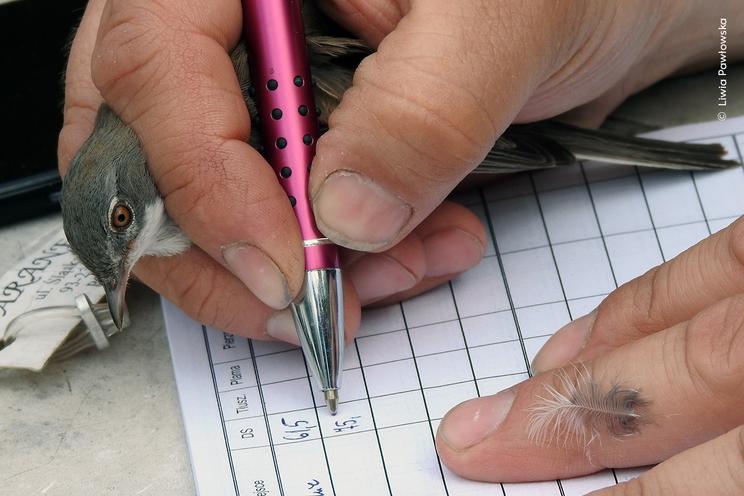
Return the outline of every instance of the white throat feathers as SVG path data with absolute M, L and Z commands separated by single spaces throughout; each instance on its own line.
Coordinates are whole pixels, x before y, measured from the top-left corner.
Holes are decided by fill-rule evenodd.
M 140 231 L 127 257 L 127 266 L 132 267 L 143 256 L 173 256 L 184 252 L 190 246 L 191 242 L 180 229 L 169 217 L 165 211 L 163 200 L 159 196 L 154 202 L 146 206 Z

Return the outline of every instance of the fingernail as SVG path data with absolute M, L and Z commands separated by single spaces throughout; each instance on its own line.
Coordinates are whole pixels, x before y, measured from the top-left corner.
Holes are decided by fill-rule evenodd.
M 461 451 L 476 445 L 496 430 L 506 417 L 516 396 L 514 388 L 510 388 L 493 396 L 473 399 L 463 402 L 450 411 L 443 419 L 438 430 L 438 439 L 454 450 Z
M 266 321 L 266 333 L 275 339 L 290 343 L 295 345 L 299 345 L 299 340 L 293 318 L 290 309 L 286 309 L 275 313 Z
M 268 255 L 258 248 L 243 242 L 228 245 L 222 248 L 223 257 L 232 273 L 237 276 L 252 293 L 268 306 L 277 309 L 285 308 L 291 301 L 286 278 L 275 262 Z
M 352 265 L 349 271 L 350 276 L 362 304 L 366 304 L 411 288 L 417 283 L 417 277 L 408 269 L 391 257 L 384 255 L 368 254 Z
M 426 277 L 435 277 L 460 273 L 476 265 L 481 259 L 485 251 L 485 246 L 475 235 L 458 228 L 453 228 L 437 232 L 423 239 L 423 243 L 426 256 L 427 268 Z
M 337 243 L 350 248 L 368 251 L 384 246 L 395 239 L 410 219 L 413 211 L 411 206 L 371 179 L 355 172 L 342 170 L 335 172 L 326 178 L 313 200 L 313 204 L 317 222 L 323 232 Z
M 560 367 L 568 363 L 580 353 L 589 337 L 594 322 L 596 317 L 596 310 L 589 314 L 573 321 L 559 330 L 545 343 L 532 362 L 532 370 L 535 375 Z

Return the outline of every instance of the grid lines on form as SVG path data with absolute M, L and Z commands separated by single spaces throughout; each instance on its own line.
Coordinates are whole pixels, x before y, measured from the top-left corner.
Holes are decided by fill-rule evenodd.
M 458 478 L 438 461 L 433 436 L 444 414 L 457 403 L 474 397 L 493 394 L 530 377 L 529 362 L 552 333 L 573 319 L 591 311 L 612 290 L 725 226 L 744 213 L 744 175 L 740 168 L 710 174 L 648 170 L 587 163 L 575 166 L 514 176 L 492 186 L 460 196 L 459 200 L 480 216 L 488 230 L 486 254 L 479 266 L 443 286 L 401 304 L 366 311 L 358 337 L 346 352 L 339 416 L 330 416 L 310 377 L 300 350 L 287 344 L 245 340 L 209 328 L 203 332 L 219 417 L 236 494 L 329 495 L 369 494 L 470 496 L 579 495 L 638 475 L 636 468 L 607 471 L 576 479 L 528 484 L 484 484 Z M 681 135 L 679 139 L 724 141 L 731 157 L 741 159 L 744 125 L 741 133 L 727 136 Z
M 610 291 L 683 250 L 712 232 L 702 227 L 713 221 L 719 230 L 744 212 L 741 202 L 727 210 L 714 212 L 712 219 L 704 213 L 706 204 L 719 205 L 711 193 L 706 202 L 698 191 L 697 180 L 717 182 L 704 187 L 712 189 L 724 183 L 733 183 L 739 188 L 744 187 L 740 168 L 714 174 L 639 170 L 590 164 L 575 167 L 518 176 L 507 180 L 510 184 L 490 187 L 481 196 L 481 206 L 473 196 L 467 202 L 492 228 L 494 250 L 502 261 L 506 287 L 514 286 L 512 306 L 515 310 L 515 323 L 531 360 L 546 338 L 550 327 L 554 330 L 576 317 L 589 312 Z M 638 473 L 633 469 L 601 473 L 585 478 L 562 482 L 567 494 L 604 486 Z M 729 144 L 730 157 L 741 159 L 735 146 Z M 525 274 L 530 271 L 540 277 L 524 282 Z M 534 293 L 539 280 L 543 283 L 542 295 Z M 679 233 L 678 237 L 666 236 L 663 229 Z M 498 241 L 503 240 L 508 248 L 500 251 Z M 565 311 L 557 304 L 563 295 Z M 534 328 L 535 322 L 548 327 Z
M 227 452 L 228 460 L 231 471 L 233 487 L 235 491 L 236 496 L 240 496 L 240 489 L 235 474 L 235 469 L 233 460 L 231 455 L 230 440 L 229 436 L 227 435 L 224 417 L 217 384 L 213 360 L 206 332 L 206 328 L 202 325 L 202 330 L 204 337 L 208 360 L 211 372 L 213 385 L 222 427 L 223 435 Z

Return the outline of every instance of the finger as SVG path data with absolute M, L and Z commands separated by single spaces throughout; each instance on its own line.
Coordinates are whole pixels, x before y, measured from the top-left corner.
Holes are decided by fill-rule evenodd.
M 70 54 L 66 68 L 65 77 L 64 119 L 58 142 L 58 164 L 63 175 L 71 160 L 84 141 L 92 132 L 97 109 L 103 100 L 92 80 L 90 66 L 98 28 L 106 0 L 90 0 L 87 6 L 70 48 Z
M 549 46 L 547 39 L 555 38 L 556 24 L 538 13 L 535 3 L 500 2 L 496 5 L 480 2 L 418 1 L 407 3 L 401 10 L 393 8 L 398 2 L 374 2 L 359 7 L 359 2 L 331 2 L 354 27 L 377 12 L 383 20 L 376 29 L 395 27 L 380 43 L 377 52 L 365 59 L 356 72 L 353 84 L 329 119 L 329 131 L 319 139 L 311 177 L 311 194 L 319 226 L 324 233 L 343 246 L 365 251 L 381 251 L 395 245 L 430 214 L 460 180 L 478 164 L 542 78 L 562 55 L 555 44 Z M 523 30 L 513 20 L 526 18 L 535 24 Z M 366 32 L 372 39 L 377 35 Z
M 744 218 L 740 218 L 730 226 L 695 245 L 672 260 L 625 284 L 609 295 L 591 315 L 575 320 L 557 332 L 544 346 L 534 360 L 533 370 L 539 372 L 554 368 L 573 360 L 584 361 L 630 341 L 688 319 L 709 305 L 728 296 L 744 292 Z
M 347 345 L 352 342 L 358 331 L 361 320 L 361 308 L 356 290 L 351 282 L 349 275 L 345 273 L 343 275 L 344 299 L 344 327 L 345 341 Z M 300 344 L 294 320 L 290 309 L 285 309 L 274 313 L 270 316 L 266 323 L 266 334 L 272 338 L 299 346 Z
M 319 0 L 318 4 L 327 15 L 338 23 L 344 26 L 372 45 L 377 46 L 386 35 L 393 31 L 404 14 L 400 2 L 395 2 L 388 0 L 371 0 L 363 2 L 353 2 L 346 0 Z
M 476 265 L 485 253 L 485 234 L 482 224 L 472 212 L 461 206 L 450 202 L 444 202 L 417 228 L 402 241 L 392 248 L 382 253 L 367 254 L 352 263 L 348 270 L 363 305 L 384 301 L 386 303 L 401 300 L 423 292 Z
M 93 80 L 108 103 L 135 131 L 141 140 L 152 173 L 171 217 L 204 252 L 227 267 L 262 301 L 273 308 L 285 308 L 300 290 L 304 274 L 302 245 L 292 209 L 272 170 L 258 153 L 246 143 L 250 128 L 249 117 L 228 52 L 239 40 L 241 23 L 240 3 L 227 0 L 211 2 L 208 9 L 199 0 L 185 0 L 178 2 L 152 2 L 145 0 L 108 2 L 103 14 L 92 65 Z
M 297 336 L 289 309 L 277 311 L 267 306 L 244 286 L 241 281 L 197 247 L 191 247 L 187 252 L 175 257 L 142 257 L 134 268 L 134 275 L 160 294 L 185 311 L 189 317 L 206 325 L 249 338 L 264 339 L 275 339 L 298 344 Z M 349 279 L 345 277 L 344 305 L 345 329 L 348 341 L 356 334 L 360 321 L 360 306 L 358 297 Z
M 264 304 L 237 278 L 199 248 L 193 245 L 189 250 L 180 255 L 171 257 L 143 257 L 137 263 L 133 271 L 134 275 L 158 293 L 186 312 L 192 319 L 210 326 L 245 336 L 267 339 L 265 322 L 273 314 L 273 310 Z
M 395 302 L 419 294 L 444 282 L 477 264 L 485 250 L 485 233 L 479 220 L 472 212 L 454 203 L 445 202 L 414 232 L 397 245 L 384 253 L 346 257 L 350 263 L 344 264 L 346 308 L 346 338 L 349 343 L 355 336 L 359 326 L 360 317 L 359 306 L 372 303 Z M 285 310 L 269 321 L 268 332 L 274 338 L 297 344 L 297 337 L 290 313 Z M 428 274 L 447 274 L 432 276 Z
M 134 270 L 134 275 L 179 307 L 184 309 L 191 318 L 210 326 L 248 337 L 262 339 L 276 339 L 297 344 L 296 330 L 289 310 L 275 311 L 261 302 L 232 274 L 196 246 L 183 254 L 173 257 L 145 257 L 140 260 Z M 386 254 L 364 254 L 354 262 L 361 262 L 366 257 L 379 257 L 363 263 L 361 269 L 354 264 L 344 270 L 345 328 L 347 341 L 353 339 L 359 326 L 361 301 L 374 299 L 368 294 L 358 294 L 357 286 L 386 298 L 400 290 L 393 286 L 386 294 L 373 286 L 375 282 L 391 287 L 385 278 L 404 280 L 406 288 L 423 290 L 420 281 L 425 280 L 428 260 L 432 257 L 426 246 L 437 246 L 441 240 L 439 232 L 452 244 L 446 248 L 459 251 L 460 257 L 453 260 L 448 272 L 455 273 L 477 263 L 485 243 L 485 234 L 478 218 L 464 207 L 446 202 L 435 211 L 434 215 L 416 230 L 421 236 L 411 236 Z M 450 230 L 466 233 L 460 243 L 451 235 Z M 364 271 L 371 275 L 372 281 L 364 281 Z M 414 279 L 414 283 L 408 283 L 406 277 Z M 431 245 L 428 239 L 435 239 L 435 244 Z M 377 274 L 383 274 L 382 282 Z
M 722 495 L 736 495 L 744 493 L 744 426 L 740 426 L 717 438 L 679 454 L 635 478 L 616 486 L 593 492 L 588 496 L 639 496 L 652 494 L 659 495 L 692 495 L 699 494 Z
M 688 321 L 628 344 L 585 364 L 571 365 L 536 377 L 494 396 L 465 402 L 449 412 L 440 426 L 437 441 L 442 460 L 454 471 L 469 478 L 497 481 L 540 480 L 578 476 L 609 467 L 641 466 L 656 463 L 684 450 L 718 436 L 744 422 L 742 403 L 744 364 L 744 296 L 734 296 L 714 305 Z

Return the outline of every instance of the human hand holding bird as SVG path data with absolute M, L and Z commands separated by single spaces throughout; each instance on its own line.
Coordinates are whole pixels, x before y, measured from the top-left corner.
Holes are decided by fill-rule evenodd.
M 340 43 L 346 54 L 338 57 L 338 39 L 311 38 L 309 45 L 316 52 L 314 71 L 329 130 L 319 141 L 311 179 L 312 197 L 319 226 L 335 243 L 362 251 L 347 253 L 346 327 L 352 336 L 358 324 L 360 304 L 403 298 L 432 287 L 478 263 L 485 243 L 482 227 L 467 210 L 442 200 L 461 179 L 486 159 L 486 166 L 510 169 L 545 167 L 575 159 L 564 135 L 572 136 L 576 155 L 591 156 L 596 138 L 556 124 L 508 130 L 505 140 L 495 140 L 513 120 L 532 121 L 584 106 L 580 113 L 600 119 L 628 94 L 700 60 L 700 54 L 673 50 L 689 33 L 689 13 L 672 15 L 660 4 L 520 4 L 504 2 L 495 7 L 479 2 L 368 2 L 362 5 L 338 1 L 321 3 L 329 14 L 378 50 L 363 61 L 338 109 L 328 115 L 350 81 L 352 68 L 342 66 L 366 50 L 357 41 Z M 237 78 L 229 54 L 240 34 L 238 4 L 220 1 L 205 12 L 200 2 L 184 1 L 176 8 L 135 1 L 119 3 L 92 0 L 73 46 L 67 80 L 66 124 L 60 139 L 60 163 L 63 170 L 88 134 L 96 130 L 76 155 L 64 186 L 65 228 L 73 248 L 109 289 L 115 312 L 123 309 L 123 289 L 130 270 L 197 319 L 243 335 L 291 339 L 295 332 L 284 308 L 298 293 L 303 275 L 301 244 L 289 202 L 259 153 L 247 145 L 251 133 L 240 69 Z M 676 150 L 698 165 L 711 162 L 703 149 Z M 618 157 L 627 152 L 632 140 L 613 147 L 601 146 L 600 151 Z M 143 255 L 169 255 L 185 249 L 187 239 L 195 245 L 177 257 L 151 258 Z M 103 107 L 94 126 L 94 114 L 104 97 L 114 111 Z M 630 162 L 643 161 L 635 149 Z M 649 162 L 659 164 L 659 156 L 652 153 Z

